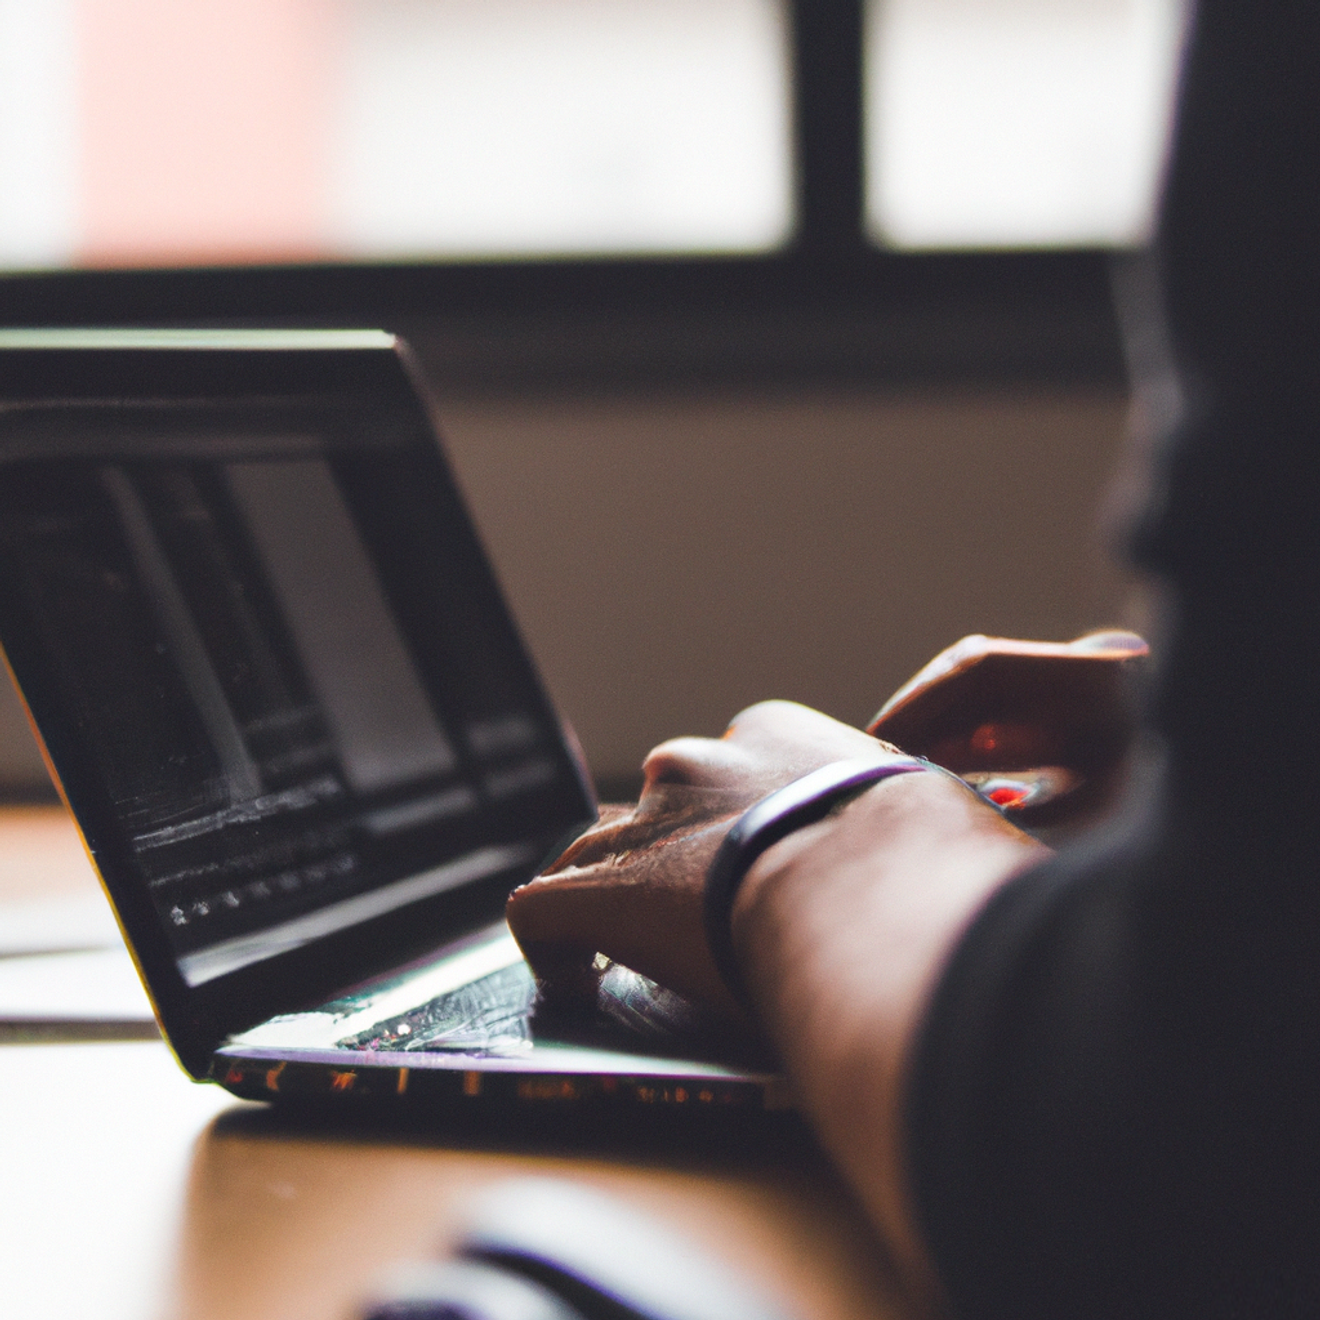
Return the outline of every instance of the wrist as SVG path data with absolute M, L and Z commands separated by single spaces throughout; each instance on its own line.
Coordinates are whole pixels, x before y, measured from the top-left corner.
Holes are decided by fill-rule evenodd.
M 709 949 L 722 980 L 736 999 L 746 1004 L 745 989 L 732 938 L 731 915 L 735 900 L 748 871 L 762 854 L 787 836 L 819 821 L 835 808 L 878 782 L 935 768 L 921 759 L 892 755 L 881 760 L 858 759 L 835 762 L 819 768 L 773 792 L 749 808 L 729 830 L 711 864 L 705 882 L 704 917 Z
M 817 822 L 790 833 L 764 850 L 749 866 L 730 910 L 730 934 L 739 968 L 760 1017 L 766 993 L 774 994 L 785 970 L 774 956 L 785 944 L 802 944 L 801 954 L 853 929 L 867 928 L 872 939 L 882 932 L 866 917 L 874 905 L 885 906 L 890 892 L 904 894 L 903 902 L 923 919 L 988 893 L 1013 874 L 1039 862 L 1053 851 L 1015 826 L 1002 812 L 949 773 L 897 777 L 846 799 Z

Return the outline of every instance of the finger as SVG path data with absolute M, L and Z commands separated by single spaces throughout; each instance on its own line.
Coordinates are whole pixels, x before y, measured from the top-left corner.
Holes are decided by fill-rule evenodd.
M 1107 629 L 1082 635 L 1067 644 L 1069 650 L 1079 653 L 1109 652 L 1118 653 L 1130 658 L 1142 658 L 1149 655 L 1149 645 L 1143 637 L 1127 630 Z
M 702 879 L 730 821 L 725 820 L 691 830 L 680 838 L 668 837 L 626 859 L 573 868 L 539 878 L 513 892 L 506 909 L 510 927 L 547 992 L 556 997 L 571 996 L 588 984 L 588 971 L 597 952 L 685 995 L 728 1013 L 734 1004 L 716 971 L 706 943 L 701 899 Z
M 673 982 L 656 963 L 681 954 L 680 947 L 692 941 L 675 928 L 674 909 L 683 906 L 657 882 L 658 868 L 652 865 L 600 863 L 589 867 L 575 867 L 551 876 L 539 877 L 512 892 L 506 906 L 506 920 L 547 998 L 557 1002 L 579 1002 L 594 995 L 597 983 L 596 957 L 599 953 L 665 983 Z
M 557 1002 L 593 1001 L 599 976 L 594 963 L 600 940 L 597 932 L 598 906 L 592 895 L 577 884 L 566 884 L 558 877 L 550 879 L 539 878 L 513 891 L 506 904 L 506 921 L 546 997 Z

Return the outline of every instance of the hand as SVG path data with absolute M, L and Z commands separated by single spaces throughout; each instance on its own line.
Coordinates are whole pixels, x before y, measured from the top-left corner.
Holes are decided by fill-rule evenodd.
M 703 927 L 703 886 L 708 867 L 724 835 L 745 809 L 767 794 L 818 767 L 843 759 L 869 757 L 879 761 L 898 752 L 891 745 L 798 704 L 774 700 L 754 706 L 737 715 L 722 739 L 678 738 L 655 748 L 645 760 L 643 793 L 636 807 L 605 807 L 597 824 L 580 836 L 544 874 L 513 892 L 506 907 L 510 928 L 548 994 L 572 995 L 594 987 L 593 961 L 598 952 L 684 995 L 738 1020 L 744 1017 L 714 968 Z
M 1009 812 L 1017 823 L 1059 841 L 1087 827 L 1112 806 L 1122 787 L 1135 731 L 1131 686 L 1149 651 L 1143 639 L 1133 633 L 1110 631 L 1089 634 L 1068 643 L 1045 643 L 974 635 L 965 638 L 936 657 L 892 696 L 867 731 L 900 744 L 909 754 L 924 756 L 975 783 L 1024 771 L 1047 788 Z

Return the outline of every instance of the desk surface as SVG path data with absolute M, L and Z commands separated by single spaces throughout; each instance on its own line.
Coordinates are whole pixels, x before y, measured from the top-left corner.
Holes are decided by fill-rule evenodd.
M 190 1084 L 158 1041 L 0 1045 L 0 1270 L 7 1312 L 32 1320 L 185 1318 L 189 1320 L 349 1320 L 372 1281 L 388 1264 L 441 1252 L 472 1192 L 496 1179 L 530 1173 L 564 1177 L 600 1188 L 653 1213 L 768 1287 L 801 1320 L 844 1320 L 901 1315 L 880 1251 L 832 1170 L 798 1129 L 774 1118 L 729 1135 L 678 1128 L 587 1132 L 569 1116 L 542 1129 L 446 1130 L 438 1124 L 401 1129 L 357 1122 L 327 1126 L 236 1101 L 215 1087 Z M 91 875 L 56 812 L 0 811 L 0 904 L 42 893 L 85 891 Z

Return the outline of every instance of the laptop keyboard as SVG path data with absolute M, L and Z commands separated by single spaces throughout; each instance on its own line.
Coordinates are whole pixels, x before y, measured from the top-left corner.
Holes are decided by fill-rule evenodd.
M 532 1045 L 530 1020 L 537 987 L 528 965 L 520 962 L 485 976 L 337 1042 L 338 1048 L 404 1052 L 449 1051 L 470 1054 L 504 1054 Z
M 552 1009 L 537 1003 L 536 984 L 529 967 L 522 960 L 473 980 L 335 1041 L 338 1049 L 404 1053 L 449 1052 L 479 1056 L 506 1057 L 530 1050 L 534 1043 L 559 1043 L 645 1054 L 674 1055 L 723 1061 L 731 1057 L 759 1065 L 766 1063 L 760 1051 L 740 1033 L 732 1034 L 688 1001 L 627 968 L 611 963 L 602 972 L 594 1008 Z

